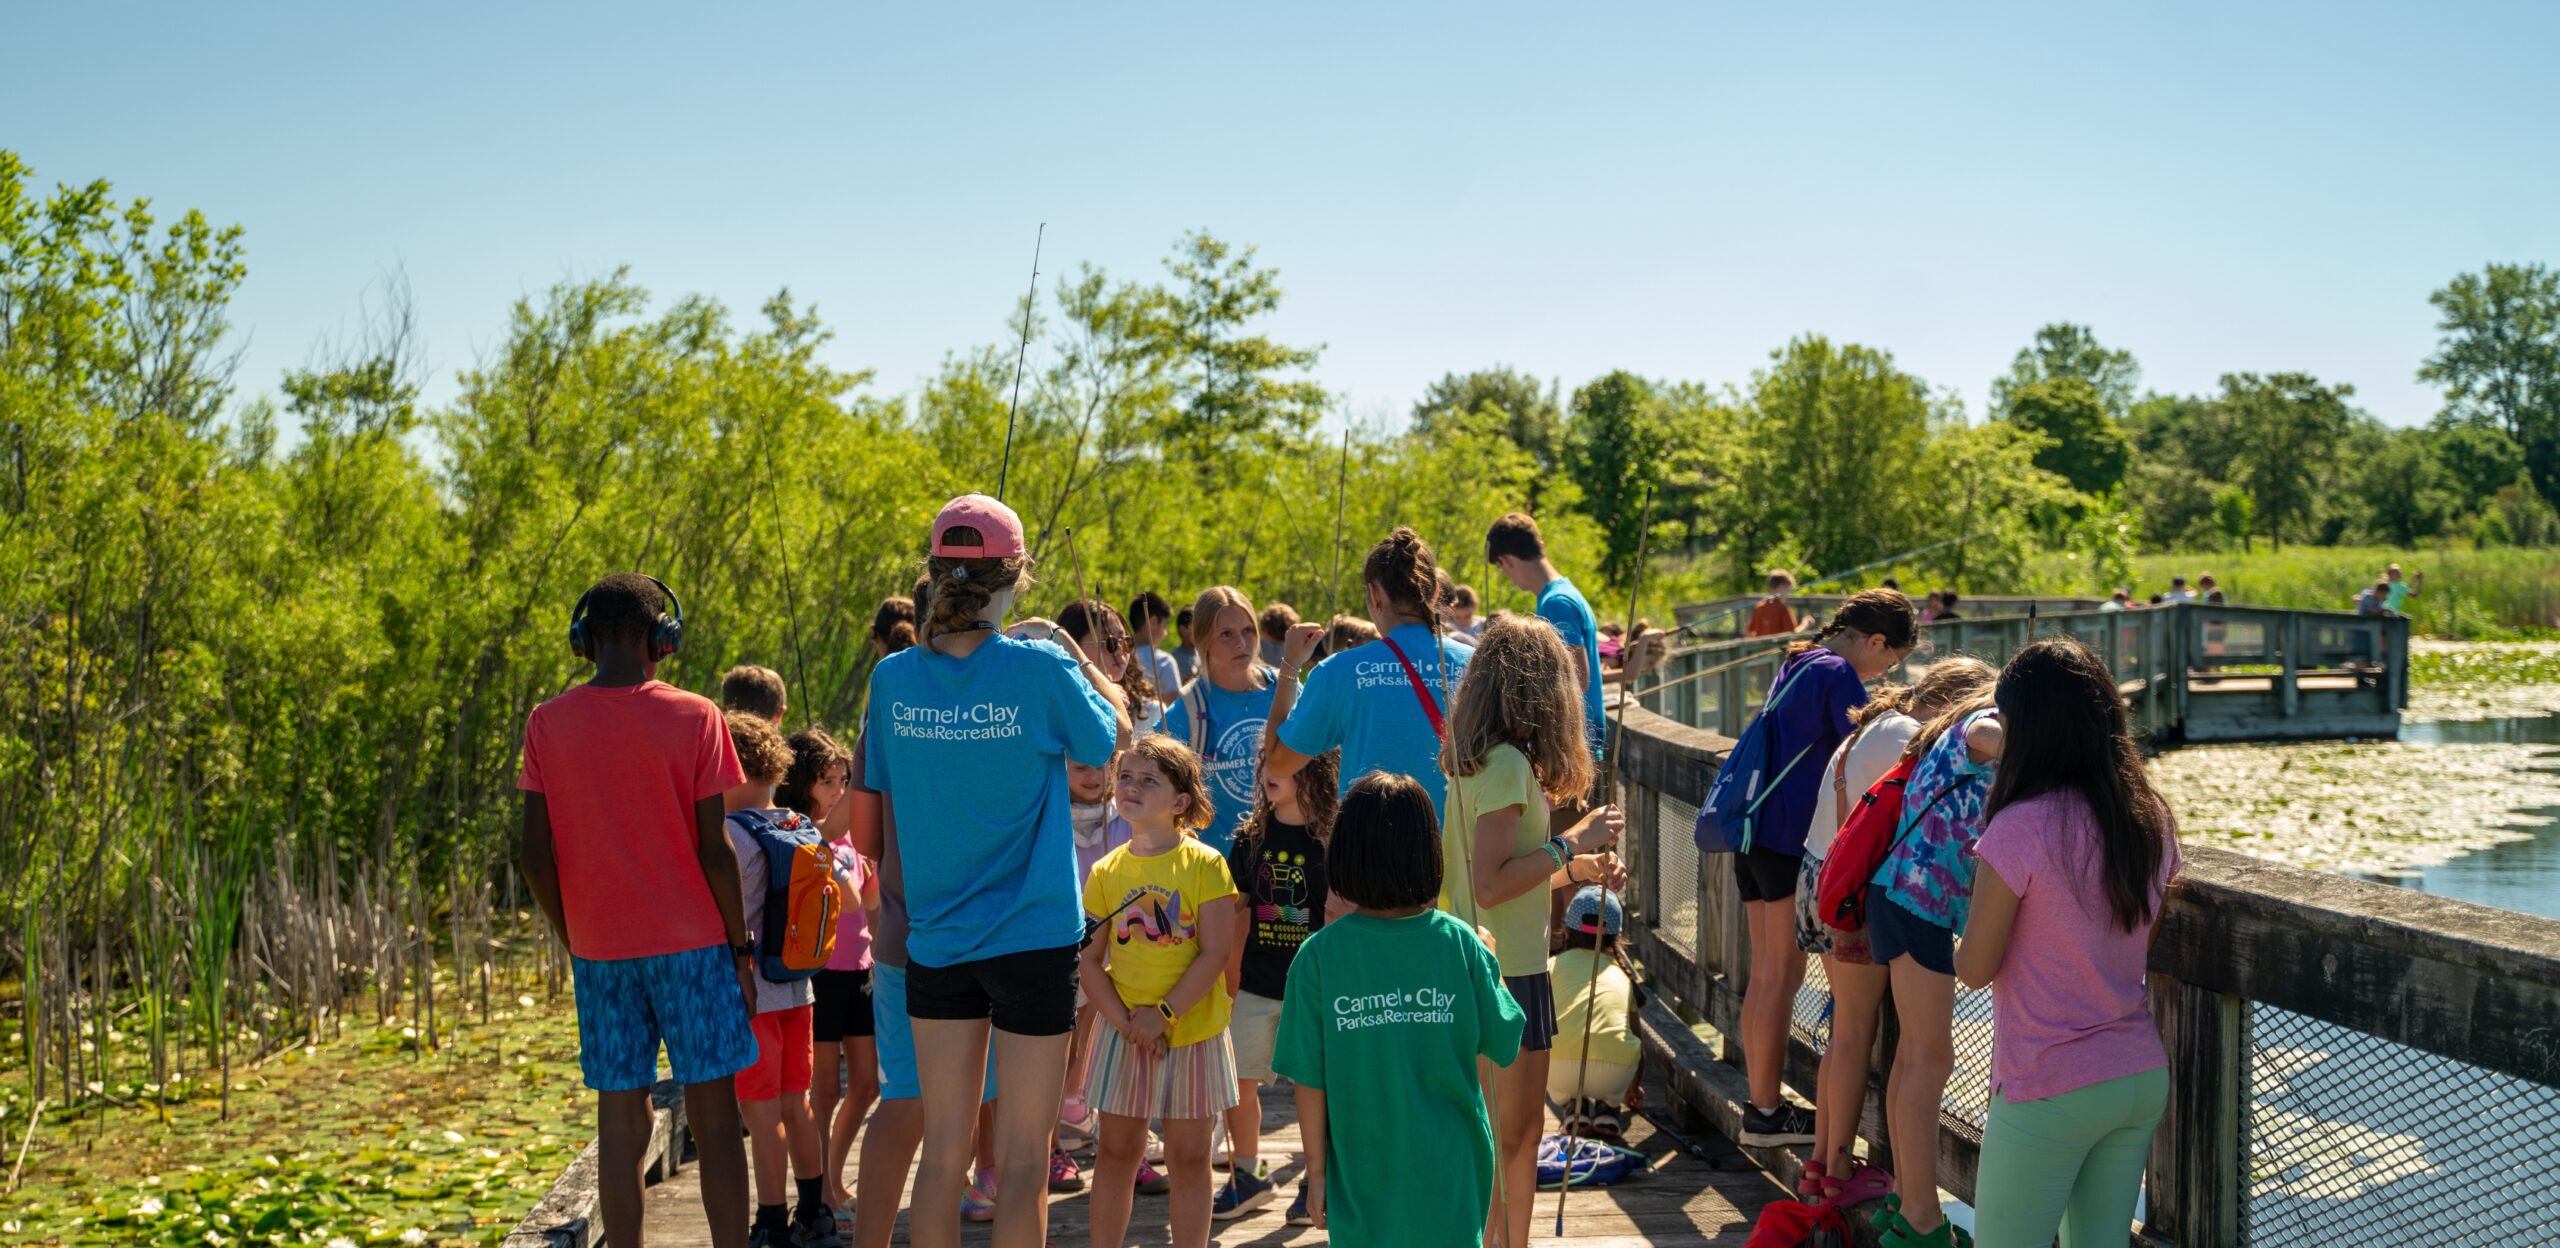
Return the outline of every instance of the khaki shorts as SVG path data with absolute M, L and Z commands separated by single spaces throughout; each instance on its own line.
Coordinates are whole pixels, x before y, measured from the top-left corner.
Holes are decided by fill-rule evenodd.
M 1266 1083 L 1273 1077 L 1272 1064 L 1283 1002 L 1248 992 L 1240 992 L 1233 1000 L 1229 1029 L 1234 1057 L 1235 1073 L 1238 1080 Z

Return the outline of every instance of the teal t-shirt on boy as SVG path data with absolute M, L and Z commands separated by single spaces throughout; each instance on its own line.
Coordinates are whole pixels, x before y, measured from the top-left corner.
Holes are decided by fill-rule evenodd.
M 1028 642 L 997 634 L 962 659 L 917 646 L 882 660 L 872 673 L 864 736 L 863 782 L 895 803 L 911 962 L 939 968 L 1004 954 L 1075 945 L 1082 936 L 1083 911 L 1070 818 L 1070 796 L 1063 758 L 1096 767 L 1108 763 L 1116 744 L 1116 716 L 1063 650 L 1051 641 Z
M 1493 1141 L 1478 1074 L 1479 1056 L 1506 1067 L 1519 1055 L 1525 1014 L 1502 983 L 1495 956 L 1463 921 L 1432 909 L 1400 920 L 1355 913 L 1328 923 L 1303 943 L 1289 971 L 1273 1065 L 1278 1074 L 1326 1094 L 1325 1189 L 1330 1234 L 1335 1245 L 1478 1244 L 1494 1189 Z M 1426 1141 L 1434 1159 L 1428 1181 L 1418 1181 L 1412 1169 L 1416 1148 Z
M 1241 692 L 1227 690 L 1204 678 L 1168 709 L 1160 732 L 1189 747 L 1196 737 L 1214 807 L 1212 823 L 1198 832 L 1199 839 L 1223 855 L 1229 850 L 1243 821 L 1249 817 L 1256 803 L 1262 740 L 1276 689 L 1268 679 L 1260 689 Z M 1203 704 L 1205 724 L 1197 732 L 1191 720 L 1194 696 Z
M 1567 647 L 1582 650 L 1589 679 L 1584 694 L 1587 733 L 1595 761 L 1603 758 L 1606 738 L 1598 624 L 1586 599 L 1568 578 L 1557 577 L 1539 590 L 1534 613 L 1556 627 Z
M 1436 642 L 1429 627 L 1405 623 L 1387 637 L 1329 657 L 1315 666 L 1278 734 L 1280 741 L 1299 754 L 1313 756 L 1338 748 L 1342 751 L 1339 791 L 1346 794 L 1359 777 L 1375 771 L 1409 775 L 1422 784 L 1445 819 L 1447 784 L 1438 764 L 1440 741 L 1389 641 L 1402 649 L 1444 718 L 1474 648 L 1458 637 Z M 1444 645 L 1450 670 L 1442 674 L 1439 659 Z

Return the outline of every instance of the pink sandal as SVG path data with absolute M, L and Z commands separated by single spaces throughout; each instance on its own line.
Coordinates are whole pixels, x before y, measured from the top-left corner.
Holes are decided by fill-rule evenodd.
M 1845 1209 L 1882 1198 L 1893 1190 L 1892 1176 L 1882 1168 L 1860 1161 L 1844 1184 L 1836 1181 L 1830 1185 L 1839 1189 L 1828 1197 L 1829 1204 Z
M 1823 1202 L 1829 1199 L 1830 1194 L 1828 1189 L 1836 1185 L 1829 1180 L 1823 1163 L 1817 1160 L 1807 1160 L 1802 1165 L 1797 1183 L 1797 1195 L 1807 1202 Z

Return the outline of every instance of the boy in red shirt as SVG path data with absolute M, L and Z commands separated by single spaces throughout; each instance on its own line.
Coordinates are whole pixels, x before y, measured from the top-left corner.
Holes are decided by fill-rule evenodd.
M 736 858 L 724 829 L 723 794 L 744 779 L 722 715 L 708 700 L 654 680 L 655 668 L 681 641 L 681 608 L 662 582 L 636 573 L 618 573 L 601 579 L 580 598 L 569 623 L 572 650 L 596 666 L 591 679 L 538 706 L 527 721 L 519 788 L 524 791 L 520 865 L 554 930 L 571 950 L 584 1080 L 598 1092 L 599 1204 L 609 1243 L 642 1246 L 642 1164 L 652 1131 L 651 1091 L 662 1041 L 699 1150 L 702 1196 L 714 1248 L 743 1248 L 748 1221 L 746 1166 L 733 1075 L 753 1061 L 755 978 Z

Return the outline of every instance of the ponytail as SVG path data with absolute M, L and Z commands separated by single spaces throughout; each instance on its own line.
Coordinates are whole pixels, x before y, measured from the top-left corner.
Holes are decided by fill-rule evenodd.
M 1911 648 L 1917 641 L 1917 615 L 1908 597 L 1899 591 L 1879 588 L 1860 591 L 1847 599 L 1812 639 L 1793 642 L 1786 648 L 1789 658 L 1802 653 L 1845 631 L 1853 631 L 1883 637 L 1889 647 L 1897 650 Z
M 1439 609 L 1442 602 L 1440 577 L 1434 554 L 1415 529 L 1400 525 L 1371 548 L 1363 563 L 1363 581 L 1378 588 L 1387 601 L 1409 614 L 1413 620 L 1439 631 Z
M 930 585 L 926 608 L 926 639 L 975 629 L 980 613 L 1003 591 L 1017 591 L 1029 586 L 1029 560 L 1024 556 L 1002 557 L 928 557 L 924 570 Z

